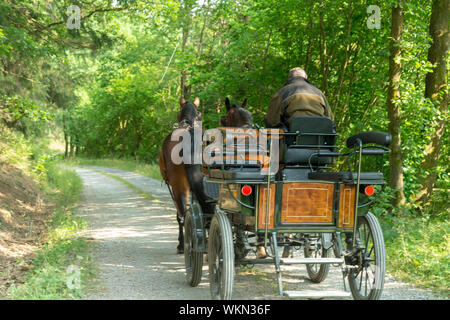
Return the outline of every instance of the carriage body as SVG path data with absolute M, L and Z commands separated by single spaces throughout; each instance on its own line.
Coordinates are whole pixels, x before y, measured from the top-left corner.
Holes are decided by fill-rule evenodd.
M 276 139 L 284 149 L 284 160 L 290 157 L 290 148 L 284 140 L 296 141 L 291 146 L 300 162 L 290 159 L 284 164 L 269 179 L 261 173 L 268 166 L 269 158 L 266 152 L 260 153 L 246 149 L 245 160 L 253 159 L 258 164 L 238 163 L 237 152 L 224 152 L 221 161 L 223 165 L 205 166 L 206 182 L 219 184 L 218 206 L 228 214 L 232 222 L 244 225 L 247 230 L 259 233 L 265 232 L 308 233 L 353 232 L 355 218 L 355 212 L 360 215 L 367 213 L 371 200 L 363 193 L 366 186 L 384 185 L 385 181 L 381 172 L 361 172 L 359 186 L 356 172 L 351 176 L 349 172 L 335 173 L 323 172 L 334 159 L 326 154 L 333 153 L 336 134 L 319 132 L 298 132 L 287 134 L 279 131 Z M 225 134 L 236 135 L 236 128 L 220 128 Z M 246 196 L 242 191 L 243 186 L 250 187 L 252 193 Z M 233 146 L 234 150 L 245 149 L 246 145 L 241 143 Z M 244 135 L 261 135 L 255 130 L 251 132 L 242 131 Z M 321 154 L 328 157 L 317 157 L 317 163 L 314 164 L 314 153 Z M 367 199 L 356 203 L 356 196 Z M 386 150 L 380 150 L 377 155 L 385 154 Z M 335 152 L 333 156 L 343 155 Z M 304 144 L 301 136 L 306 137 Z M 270 184 L 270 193 L 266 192 Z M 265 148 L 260 144 L 258 148 Z
M 251 129 L 222 128 L 216 129 L 224 134 L 222 143 L 215 142 L 220 147 L 212 150 L 211 156 L 221 158 L 204 165 L 206 190 L 215 190 L 209 194 L 217 200 L 215 215 L 203 214 L 202 221 L 196 216 L 192 234 L 200 235 L 192 244 L 198 252 L 209 252 L 211 291 L 213 297 L 226 299 L 230 298 L 234 271 L 235 258 L 241 263 L 246 262 L 246 251 L 239 253 L 239 248 L 244 246 L 240 241 L 248 232 L 256 239 L 264 236 L 264 241 L 253 242 L 253 246 L 270 245 L 272 252 L 271 258 L 265 261 L 254 259 L 249 263 L 265 263 L 273 261 L 277 272 L 280 295 L 302 297 L 296 292 L 284 292 L 281 283 L 281 264 L 306 263 L 310 278 L 315 282 L 322 282 L 328 272 L 325 264 L 343 264 L 344 275 L 348 277 L 353 297 L 364 299 L 379 299 L 384 281 L 384 244 L 380 227 L 374 216 L 367 212 L 375 199 L 365 194 L 366 188 L 386 184 L 381 170 L 361 171 L 362 156 L 382 156 L 387 153 L 390 136 L 384 133 L 367 133 L 347 139 L 347 146 L 354 149 L 346 153 L 336 153 L 334 124 L 328 118 L 310 117 L 299 117 L 291 123 L 291 132 L 286 133 L 282 131 L 271 132 Z M 360 271 L 376 260 L 375 288 L 364 296 L 357 287 L 355 270 Z M 290 246 L 305 246 L 305 259 L 280 259 L 277 249 L 279 245 Z M 330 172 L 329 167 L 336 158 L 346 158 L 348 171 Z M 360 228 L 369 225 L 370 237 L 375 239 L 370 243 L 365 243 Z M 311 259 L 311 253 L 319 248 L 323 259 Z M 312 271 L 312 261 L 321 267 L 317 274 Z M 272 154 L 273 146 L 280 147 L 281 153 Z M 219 275 L 228 279 L 228 284 L 223 287 L 224 279 L 218 279 Z M 375 142 L 379 146 L 362 146 L 368 142 Z M 242 137 L 258 143 L 249 145 Z M 278 162 L 275 170 L 271 170 L 273 161 Z M 332 250 L 336 259 L 329 258 Z M 288 239 L 285 234 L 295 235 Z M 369 255 L 376 255 L 376 259 Z

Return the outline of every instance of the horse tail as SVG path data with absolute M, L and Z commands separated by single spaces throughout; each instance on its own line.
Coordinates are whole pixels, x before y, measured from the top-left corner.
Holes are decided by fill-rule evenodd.
M 185 166 L 186 175 L 191 191 L 195 198 L 199 203 L 204 213 L 208 213 L 212 214 L 214 213 L 215 203 L 216 201 L 208 196 L 205 192 L 203 182 L 203 174 L 201 165 L 186 165 L 185 163 L 184 168 Z
M 192 194 L 199 203 L 204 213 L 214 214 L 215 205 L 216 201 L 207 195 L 205 192 L 203 181 L 204 176 L 202 169 L 202 165 L 196 164 L 184 164 L 186 175 Z M 191 148 L 192 152 L 195 150 L 193 145 L 194 141 L 193 136 L 193 130 L 190 130 L 191 138 Z M 195 158 L 192 154 L 191 160 Z

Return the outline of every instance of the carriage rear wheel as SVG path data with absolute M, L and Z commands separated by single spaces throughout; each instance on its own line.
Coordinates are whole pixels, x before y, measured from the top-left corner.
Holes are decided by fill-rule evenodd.
M 330 268 L 330 264 L 307 264 L 306 266 L 307 272 L 309 277 L 312 282 L 319 283 L 325 280 L 329 272 Z M 324 249 L 322 242 L 320 237 L 312 250 L 305 247 L 304 250 L 304 254 L 306 258 L 324 258 L 331 257 L 332 251 L 331 249 Z
M 219 300 L 230 300 L 232 295 L 234 276 L 234 251 L 232 230 L 230 222 L 225 213 L 218 208 L 216 208 L 215 216 L 212 219 L 209 233 L 208 250 L 208 254 L 210 281 L 210 289 L 212 298 Z
M 357 228 L 357 239 L 363 247 L 355 257 L 357 269 L 352 269 L 348 276 L 350 289 L 355 300 L 379 300 L 384 286 L 385 270 L 385 246 L 381 227 L 377 219 L 371 212 L 366 215 L 358 217 Z
M 186 274 L 186 281 L 190 286 L 195 287 L 200 283 L 202 275 L 203 259 L 203 253 L 194 250 L 194 243 L 195 231 L 192 213 L 191 210 L 188 210 L 185 219 L 184 229 L 185 233 L 184 246 L 184 251 Z M 192 205 L 195 206 L 195 204 Z

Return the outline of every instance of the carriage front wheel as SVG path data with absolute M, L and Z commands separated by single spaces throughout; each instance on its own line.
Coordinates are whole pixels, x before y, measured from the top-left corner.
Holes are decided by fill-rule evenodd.
M 377 219 L 371 212 L 365 216 L 359 216 L 357 223 L 357 241 L 361 248 L 353 258 L 357 268 L 352 269 L 348 276 L 350 289 L 355 300 L 379 300 L 383 289 L 384 283 L 386 265 L 385 264 L 385 249 L 384 240 L 381 227 Z
M 332 249 L 325 249 L 323 243 L 322 238 L 328 235 L 324 234 L 321 234 L 323 235 L 316 236 L 316 242 L 313 248 L 309 248 L 305 247 L 304 250 L 304 254 L 306 258 L 326 258 L 331 257 Z M 307 273 L 311 281 L 315 283 L 319 283 L 325 280 L 329 272 L 330 268 L 330 264 L 306 264 Z
M 209 232 L 208 251 L 209 270 L 211 295 L 213 299 L 222 300 L 230 300 L 232 296 L 234 277 L 234 250 L 232 230 L 230 222 L 226 214 L 217 207 L 216 211 L 212 219 Z
M 185 233 L 184 246 L 185 266 L 186 270 L 186 281 L 190 286 L 195 287 L 200 283 L 202 275 L 203 259 L 203 253 L 198 251 L 194 250 L 195 233 L 196 233 L 193 214 L 192 214 L 191 210 L 198 209 L 199 207 L 197 203 L 193 203 L 190 210 L 187 211 L 185 219 L 184 229 Z

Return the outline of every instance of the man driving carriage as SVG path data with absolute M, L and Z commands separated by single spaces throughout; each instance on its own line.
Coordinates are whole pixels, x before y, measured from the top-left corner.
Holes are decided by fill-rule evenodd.
M 327 117 L 334 121 L 333 114 L 325 96 L 320 90 L 308 81 L 308 77 L 306 73 L 302 68 L 297 67 L 290 70 L 287 82 L 273 97 L 269 105 L 266 118 L 263 120 L 267 128 L 279 128 L 285 131 L 289 131 L 291 120 L 297 116 L 320 116 Z M 287 257 L 291 255 L 291 247 L 285 246 L 283 253 L 283 257 Z M 281 150 L 280 159 L 284 158 Z M 263 257 L 263 254 L 258 255 Z
M 265 125 L 269 128 L 280 128 L 288 130 L 291 119 L 296 116 L 322 116 L 334 119 L 331 109 L 323 93 L 316 87 L 307 80 L 308 76 L 302 68 L 297 67 L 290 70 L 288 80 L 284 87 L 279 90 L 273 97 L 269 105 L 266 118 L 264 119 Z

